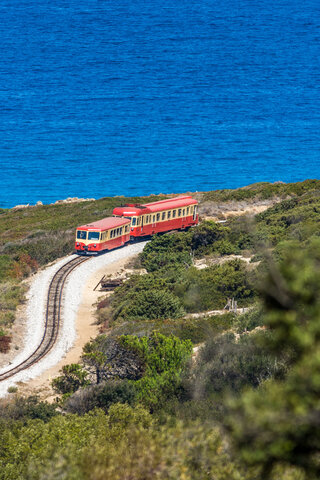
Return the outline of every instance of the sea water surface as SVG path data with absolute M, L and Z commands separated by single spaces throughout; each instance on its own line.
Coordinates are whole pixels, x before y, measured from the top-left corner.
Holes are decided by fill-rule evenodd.
M 23 203 L 50 202 L 70 196 L 88 197 L 193 191 L 235 187 L 259 181 L 296 181 L 308 178 L 320 178 L 320 4 L 318 0 L 169 0 L 1 0 L 0 8 L 0 207 L 9 207 Z

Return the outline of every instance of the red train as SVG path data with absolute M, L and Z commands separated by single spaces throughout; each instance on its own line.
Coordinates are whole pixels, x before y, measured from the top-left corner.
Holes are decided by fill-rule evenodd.
M 109 217 L 77 228 L 75 247 L 79 253 L 97 253 L 106 250 L 110 250 L 124 245 L 132 239 L 153 235 L 157 233 L 173 230 L 184 229 L 197 224 L 199 222 L 197 208 L 198 202 L 190 196 L 183 196 L 142 205 L 138 204 L 126 204 L 125 206 L 117 207 L 113 210 L 113 217 Z

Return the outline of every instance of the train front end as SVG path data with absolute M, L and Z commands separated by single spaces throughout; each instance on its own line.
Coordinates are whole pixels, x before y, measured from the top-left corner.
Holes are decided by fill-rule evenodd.
M 77 253 L 94 255 L 104 251 L 120 247 L 130 241 L 130 220 L 121 218 L 108 217 L 101 220 L 88 224 L 80 226 L 76 230 L 75 249 Z

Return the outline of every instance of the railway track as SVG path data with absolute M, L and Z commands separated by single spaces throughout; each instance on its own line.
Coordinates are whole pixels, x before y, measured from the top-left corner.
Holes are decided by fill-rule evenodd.
M 59 331 L 60 323 L 62 300 L 63 287 L 69 274 L 78 266 L 82 263 L 90 259 L 90 257 L 77 257 L 64 264 L 54 275 L 49 286 L 47 301 L 45 325 L 43 336 L 40 343 L 34 352 L 27 358 L 19 364 L 0 374 L 0 382 L 9 378 L 30 367 L 48 354 L 54 345 L 57 339 Z

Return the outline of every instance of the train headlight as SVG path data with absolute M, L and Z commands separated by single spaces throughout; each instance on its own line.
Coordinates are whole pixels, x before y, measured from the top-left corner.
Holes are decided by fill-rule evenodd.
M 80 245 L 77 241 L 76 246 L 80 246 Z

